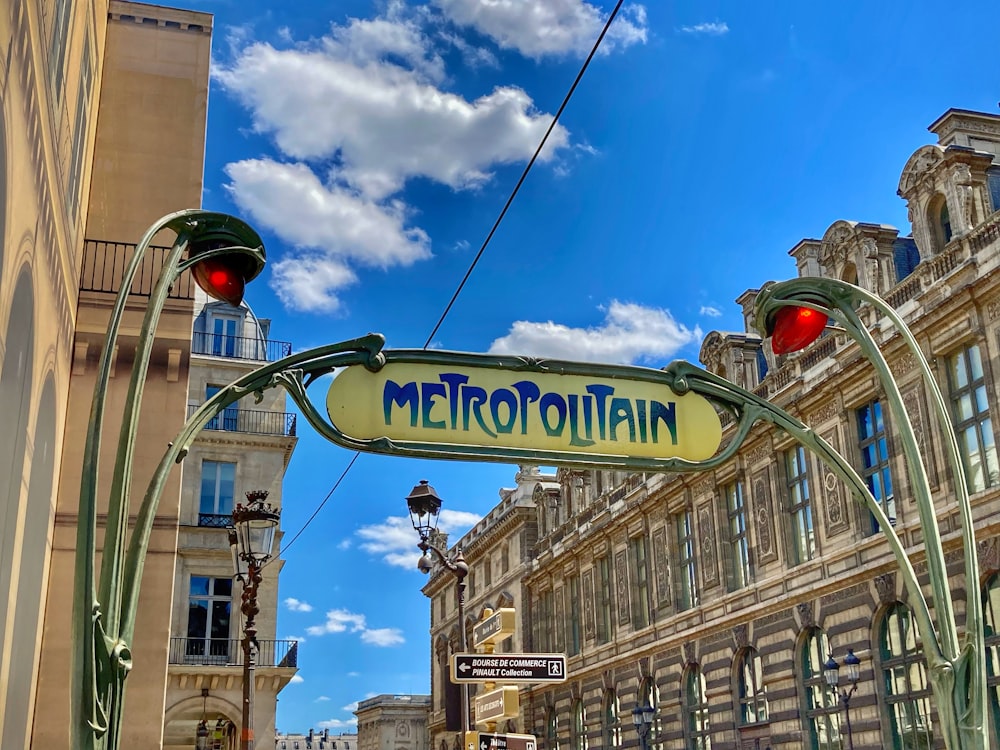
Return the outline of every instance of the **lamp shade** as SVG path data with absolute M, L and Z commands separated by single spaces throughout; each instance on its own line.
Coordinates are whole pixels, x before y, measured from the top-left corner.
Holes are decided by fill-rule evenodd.
M 831 654 L 823 666 L 823 671 L 825 680 L 830 687 L 837 687 L 839 680 L 839 665 Z
M 845 665 L 847 672 L 848 680 L 853 684 L 858 682 L 860 675 L 860 659 L 854 654 L 853 649 L 848 649 L 845 659 Z
M 189 239 L 189 257 L 197 262 L 191 268 L 196 283 L 210 296 L 238 307 L 242 299 L 246 283 L 259 275 L 265 264 L 265 254 L 261 238 L 250 226 L 236 217 L 212 212 L 197 212 L 188 220 L 185 230 Z
M 248 562 L 252 561 L 257 564 L 261 564 L 270 558 L 275 533 L 281 513 L 266 502 L 267 492 L 260 490 L 246 493 L 248 502 L 246 506 L 238 505 L 233 512 L 233 523 L 237 537 L 239 556 Z
M 442 503 L 434 488 L 425 479 L 420 481 L 406 498 L 411 518 L 411 522 L 415 530 L 419 533 L 422 540 L 426 540 L 437 527 L 438 519 Z
M 231 552 L 234 575 L 242 581 L 247 581 L 248 566 L 246 560 L 245 561 L 240 553 L 238 536 L 235 528 L 228 529 L 228 539 Z

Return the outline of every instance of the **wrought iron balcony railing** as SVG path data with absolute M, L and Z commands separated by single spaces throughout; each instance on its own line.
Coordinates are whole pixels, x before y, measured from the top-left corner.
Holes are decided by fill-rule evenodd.
M 116 294 L 120 291 L 124 270 L 133 259 L 137 244 L 87 239 L 84 243 L 79 290 L 86 292 L 96 292 Z M 163 266 L 164 257 L 170 248 L 151 245 L 143 259 L 141 265 L 129 291 L 130 295 L 149 297 Z M 176 280 L 169 294 L 169 299 L 193 300 L 195 284 L 190 273 L 184 273 Z
M 243 666 L 242 640 L 238 639 L 194 638 L 171 637 L 170 641 L 169 664 L 192 666 Z M 255 664 L 259 667 L 272 667 L 293 668 L 297 667 L 297 658 L 298 640 L 268 640 L 258 639 L 258 652 Z
M 296 421 L 297 415 L 293 413 L 273 412 L 262 410 L 248 410 L 233 408 L 228 408 L 222 413 L 215 417 L 206 425 L 205 430 L 235 432 L 250 434 L 283 436 L 290 437 L 296 436 Z M 188 405 L 188 417 L 192 416 L 199 407 L 198 405 Z
M 192 340 L 192 353 L 226 358 L 273 362 L 291 354 L 291 342 L 239 337 L 230 335 L 202 332 L 194 332 Z

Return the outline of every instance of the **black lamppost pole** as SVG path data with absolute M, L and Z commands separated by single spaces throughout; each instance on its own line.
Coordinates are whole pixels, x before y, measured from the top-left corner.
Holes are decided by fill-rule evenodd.
M 460 652 L 465 653 L 467 649 L 464 610 L 466 584 L 465 579 L 469 571 L 461 547 L 457 548 L 454 556 L 450 558 L 434 544 L 432 537 L 437 533 L 437 523 L 442 501 L 427 480 L 421 480 L 406 498 L 413 526 L 420 536 L 419 547 L 423 554 L 418 563 L 418 568 L 425 574 L 430 573 L 433 565 L 428 552 L 433 552 L 441 564 L 455 576 L 457 583 L 457 614 L 459 625 L 459 644 Z M 461 724 L 463 732 L 472 730 L 470 712 L 468 683 L 461 683 Z
M 849 750 L 854 750 L 853 738 L 849 707 L 851 698 L 856 690 L 860 674 L 860 659 L 854 654 L 853 649 L 848 649 L 844 661 L 850 686 L 847 690 L 838 690 L 839 676 L 839 665 L 831 654 L 828 660 L 824 665 L 824 676 L 828 685 L 833 688 L 844 708 Z
M 261 569 L 269 560 L 280 512 L 265 501 L 269 492 L 262 490 L 246 492 L 247 506 L 238 504 L 232 514 L 234 531 L 229 535 L 235 575 L 243 581 L 241 611 L 245 618 L 242 644 L 243 656 L 243 686 L 242 722 L 240 746 L 241 750 L 253 750 L 255 743 L 253 727 L 253 716 L 255 692 L 255 665 L 258 648 L 255 618 L 259 611 L 257 595 L 259 585 L 262 580 Z
M 646 703 L 641 706 L 637 705 L 632 712 L 633 718 L 633 722 L 639 737 L 641 750 L 649 750 L 649 740 L 655 716 L 655 709 Z

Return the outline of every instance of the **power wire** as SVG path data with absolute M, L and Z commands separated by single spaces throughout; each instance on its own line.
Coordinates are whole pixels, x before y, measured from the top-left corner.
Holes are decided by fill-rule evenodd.
M 422 348 L 426 350 L 430 345 L 463 289 L 491 241 L 564 111 L 625 0 L 619 0 L 616 4 L 574 80 L 530 160 L 526 165 L 506 202 L 470 265 L 424 344 Z M 325 497 L 302 527 L 281 549 L 275 559 L 286 551 L 301 535 L 316 517 L 343 481 L 361 454 L 356 451 L 348 464 Z
M 427 349 L 459 296 L 513 202 L 564 110 L 568 104 L 591 61 L 608 31 L 624 0 L 619 0 L 615 6 L 590 52 L 583 64 L 533 155 L 523 171 L 514 188 L 465 274 L 424 344 L 423 349 Z

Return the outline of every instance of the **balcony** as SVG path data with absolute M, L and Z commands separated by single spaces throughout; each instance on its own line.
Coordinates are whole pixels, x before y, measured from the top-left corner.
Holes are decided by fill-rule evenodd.
M 125 270 L 134 257 L 137 244 L 85 239 L 81 266 L 80 291 L 106 293 L 114 295 L 119 293 Z M 133 296 L 148 298 L 151 294 L 170 248 L 157 246 L 150 246 L 143 258 L 129 292 Z M 193 300 L 195 284 L 190 273 L 185 273 L 176 279 L 168 295 L 169 300 Z
M 241 639 L 221 639 L 172 637 L 170 641 L 169 664 L 174 665 L 216 667 L 243 666 L 243 654 Z M 258 651 L 255 665 L 261 667 L 297 668 L 297 654 L 298 640 L 269 640 L 257 639 Z
M 229 335 L 203 332 L 194 332 L 192 339 L 192 353 L 231 359 L 239 359 L 262 362 L 274 362 L 291 354 L 291 342 L 267 340 L 256 338 L 247 338 Z
M 268 435 L 290 437 L 296 437 L 296 423 L 297 415 L 293 413 L 275 412 L 260 410 L 248 410 L 232 408 L 227 408 L 208 423 L 204 429 L 208 431 L 218 431 L 262 435 Z M 201 405 L 188 405 L 188 419 L 199 409 Z

